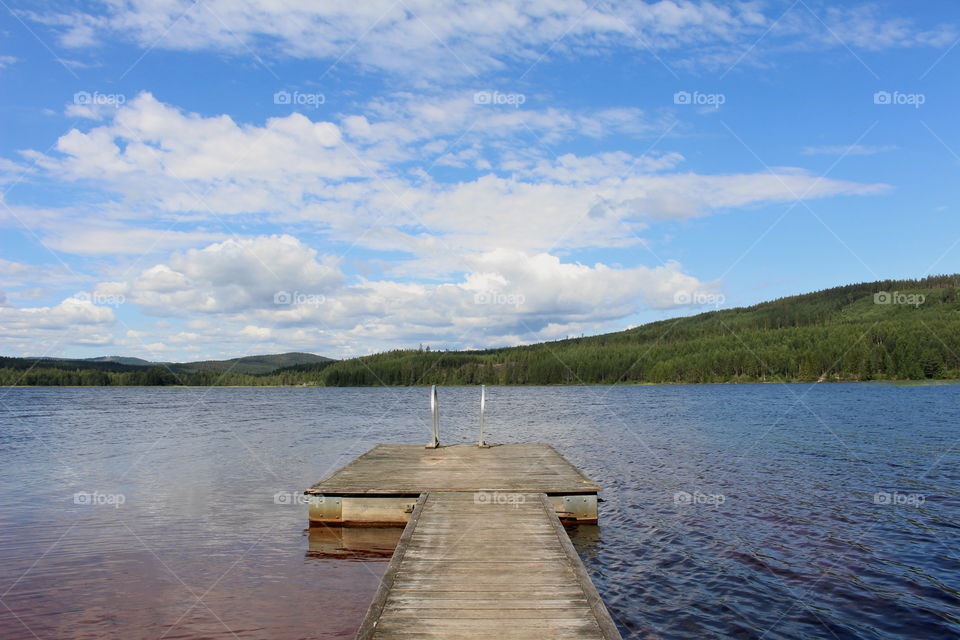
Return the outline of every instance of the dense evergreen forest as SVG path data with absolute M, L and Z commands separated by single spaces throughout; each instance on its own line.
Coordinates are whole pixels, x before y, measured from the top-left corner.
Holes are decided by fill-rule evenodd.
M 721 383 L 726 382 L 960 379 L 960 274 L 915 280 L 855 284 L 735 309 L 721 310 L 647 324 L 620 332 L 517 347 L 472 351 L 397 350 L 364 357 L 291 366 L 256 375 L 202 370 L 179 373 L 168 368 L 135 366 L 98 362 L 88 368 L 72 365 L 67 361 L 39 361 L 0 357 L 0 385 L 311 385 L 334 386 L 497 384 Z

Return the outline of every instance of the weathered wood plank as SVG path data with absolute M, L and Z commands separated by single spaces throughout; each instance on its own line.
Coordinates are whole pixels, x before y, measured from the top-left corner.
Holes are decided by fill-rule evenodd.
M 422 494 L 415 505 L 410 519 L 405 527 L 390 563 L 381 581 L 377 592 L 368 610 L 365 618 L 357 634 L 357 638 L 370 638 L 379 619 L 385 604 L 388 598 L 399 568 L 398 558 L 402 558 L 404 552 L 416 527 L 418 519 L 422 513 L 424 505 L 428 498 L 428 494 Z
M 468 445 L 447 446 L 436 449 L 425 449 L 419 445 L 396 445 L 380 444 L 311 487 L 311 492 L 344 495 L 351 494 L 397 494 L 444 490 L 465 491 L 500 491 L 505 490 L 556 493 L 596 493 L 601 488 L 587 478 L 548 444 L 515 444 L 495 445 L 486 449 Z
M 547 444 L 514 444 L 482 448 L 466 445 L 426 449 L 419 445 L 378 445 L 315 485 L 306 493 L 321 494 L 318 504 L 332 508 L 311 515 L 311 522 L 408 521 L 357 637 L 366 640 L 430 638 L 487 640 L 621 638 L 556 515 L 580 522 L 596 520 L 598 486 Z
M 620 637 L 588 578 L 582 565 L 544 492 L 516 494 L 512 503 L 489 502 L 468 493 L 435 492 L 425 494 L 417 504 L 357 638 L 387 640 L 398 638 L 518 639 L 523 638 L 611 639 Z

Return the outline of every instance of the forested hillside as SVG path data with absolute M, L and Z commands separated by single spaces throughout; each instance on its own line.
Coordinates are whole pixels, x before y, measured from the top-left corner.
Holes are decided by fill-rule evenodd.
M 751 307 L 707 312 L 699 315 L 656 322 L 621 332 L 521 347 L 472 352 L 443 352 L 397 351 L 337 362 L 324 370 L 321 380 L 326 385 L 493 384 L 588 384 L 689 382 L 698 383 L 792 380 L 898 380 L 960 377 L 960 276 L 937 276 L 918 281 L 888 281 L 851 285 L 768 302 Z
M 888 281 L 850 285 L 741 308 L 715 311 L 652 323 L 620 332 L 519 347 L 473 351 L 400 350 L 340 361 L 324 360 L 284 367 L 253 375 L 213 369 L 180 369 L 181 365 L 147 367 L 107 362 L 88 362 L 80 369 L 67 364 L 9 358 L 0 358 L 0 385 L 173 385 L 311 385 L 346 386 L 441 384 L 553 384 L 698 383 L 774 381 L 960 379 L 960 275 L 912 281 Z
M 253 386 L 301 384 L 304 376 L 300 374 L 284 375 L 282 370 L 295 364 L 318 370 L 335 361 L 329 358 L 307 353 L 294 352 L 281 354 L 248 356 L 226 360 L 213 360 L 182 363 L 155 363 L 144 360 L 117 356 L 83 359 L 25 358 L 0 357 L 0 386 L 22 385 L 61 386 L 148 386 L 171 385 L 210 386 Z

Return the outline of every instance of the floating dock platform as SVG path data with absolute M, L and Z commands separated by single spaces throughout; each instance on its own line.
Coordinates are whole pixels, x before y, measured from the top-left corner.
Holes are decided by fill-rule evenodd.
M 405 526 L 380 586 L 357 635 L 359 639 L 470 639 L 501 640 L 540 639 L 617 639 L 621 637 L 561 523 L 597 523 L 598 487 L 548 444 L 465 445 L 443 446 L 380 444 L 307 490 L 310 524 L 315 527 L 398 525 Z
M 380 444 L 308 489 L 311 525 L 380 526 L 405 525 L 409 520 L 415 503 L 422 493 L 445 491 L 499 493 L 545 493 L 561 519 L 568 523 L 597 524 L 598 487 L 548 444 L 503 444 L 482 448 L 475 445 L 459 445 L 425 448 L 420 445 Z

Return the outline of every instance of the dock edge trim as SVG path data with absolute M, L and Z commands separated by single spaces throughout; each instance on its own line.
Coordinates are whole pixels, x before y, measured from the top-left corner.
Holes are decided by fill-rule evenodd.
M 572 568 L 593 612 L 604 638 L 608 640 L 622 640 L 622 637 L 587 571 L 560 520 L 545 494 L 541 493 L 540 500 L 553 526 L 555 532 L 571 564 Z
M 374 598 L 369 607 L 356 637 L 357 640 L 370 640 L 375 632 L 377 623 L 379 620 L 408 547 L 429 494 L 421 493 L 410 516 L 388 566 L 384 574 Z

